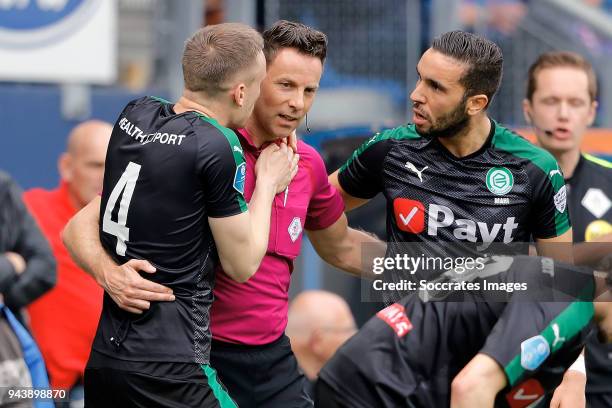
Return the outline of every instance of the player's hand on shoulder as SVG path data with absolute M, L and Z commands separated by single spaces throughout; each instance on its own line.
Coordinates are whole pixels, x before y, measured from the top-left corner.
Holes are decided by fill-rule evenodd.
M 258 159 L 255 170 L 258 183 L 262 182 L 269 183 L 274 187 L 277 194 L 284 191 L 293 178 L 297 173 L 298 167 L 299 155 L 294 153 L 292 149 L 288 147 L 284 142 L 279 145 L 272 144 L 264 149 Z
M 133 259 L 123 264 L 105 268 L 104 276 L 104 288 L 109 295 L 120 308 L 131 313 L 141 314 L 150 308 L 150 301 L 174 301 L 174 296 L 171 289 L 146 279 L 141 276 L 138 271 L 153 273 L 157 270 L 148 261 Z

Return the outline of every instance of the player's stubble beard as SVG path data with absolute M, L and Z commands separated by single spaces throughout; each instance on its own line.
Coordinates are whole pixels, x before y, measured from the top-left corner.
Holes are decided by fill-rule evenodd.
M 467 97 L 465 94 L 460 103 L 450 112 L 444 115 L 437 120 L 435 126 L 433 123 L 431 129 L 427 131 L 419 130 L 417 127 L 417 132 L 423 136 L 435 138 L 446 138 L 454 136 L 461 133 L 469 124 L 470 116 L 466 113 Z

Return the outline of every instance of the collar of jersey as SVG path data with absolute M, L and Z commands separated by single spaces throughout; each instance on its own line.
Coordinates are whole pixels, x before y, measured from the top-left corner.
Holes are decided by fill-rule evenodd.
M 479 149 L 472 153 L 466 156 L 462 157 L 458 157 L 454 155 L 436 138 L 432 138 L 431 142 L 435 146 L 440 150 L 448 157 L 453 160 L 458 161 L 468 160 L 475 157 L 479 156 L 481 154 L 492 145 L 493 139 L 495 134 L 497 123 L 493 119 L 489 118 L 491 125 L 490 133 L 484 143 Z
M 241 144 L 244 149 L 247 150 L 256 156 L 258 156 L 261 152 L 264 149 L 273 142 L 266 142 L 262 144 L 259 148 L 254 145 L 252 141 L 251 135 L 249 133 L 246 128 L 241 128 L 236 131 L 241 141 Z

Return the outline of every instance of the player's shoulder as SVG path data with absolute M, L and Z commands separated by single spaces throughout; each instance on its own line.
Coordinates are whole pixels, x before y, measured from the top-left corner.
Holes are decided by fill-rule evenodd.
M 367 141 L 368 145 L 372 145 L 380 142 L 389 141 L 413 141 L 422 140 L 422 136 L 417 132 L 414 124 L 406 124 L 395 128 L 385 129 L 380 131 L 376 133 Z
M 171 102 L 159 97 L 153 96 L 144 96 L 131 100 L 126 106 L 126 110 L 127 108 L 142 107 L 158 107 L 166 105 L 171 105 Z
M 535 145 L 523 137 L 507 128 L 495 123 L 495 131 L 492 142 L 493 147 L 498 151 L 502 151 L 509 155 L 521 160 L 526 163 L 531 164 L 542 170 L 547 175 L 552 171 L 559 169 L 558 163 L 552 154 L 546 150 L 540 147 Z
M 588 167 L 590 171 L 592 171 L 603 174 L 607 176 L 612 176 L 612 162 L 609 161 L 584 152 L 583 151 L 582 156 L 584 158 L 584 162 Z

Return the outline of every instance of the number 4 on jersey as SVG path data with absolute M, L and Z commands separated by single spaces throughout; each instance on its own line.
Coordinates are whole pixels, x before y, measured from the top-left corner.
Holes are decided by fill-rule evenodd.
M 102 226 L 103 231 L 117 237 L 116 253 L 121 256 L 125 256 L 126 246 L 125 242 L 129 240 L 129 228 L 126 226 L 129 207 L 141 167 L 141 165 L 131 162 L 130 161 L 111 193 L 104 211 Z M 122 192 L 123 192 L 119 207 L 117 222 L 114 222 L 111 218 L 111 212 L 115 209 L 118 199 Z

